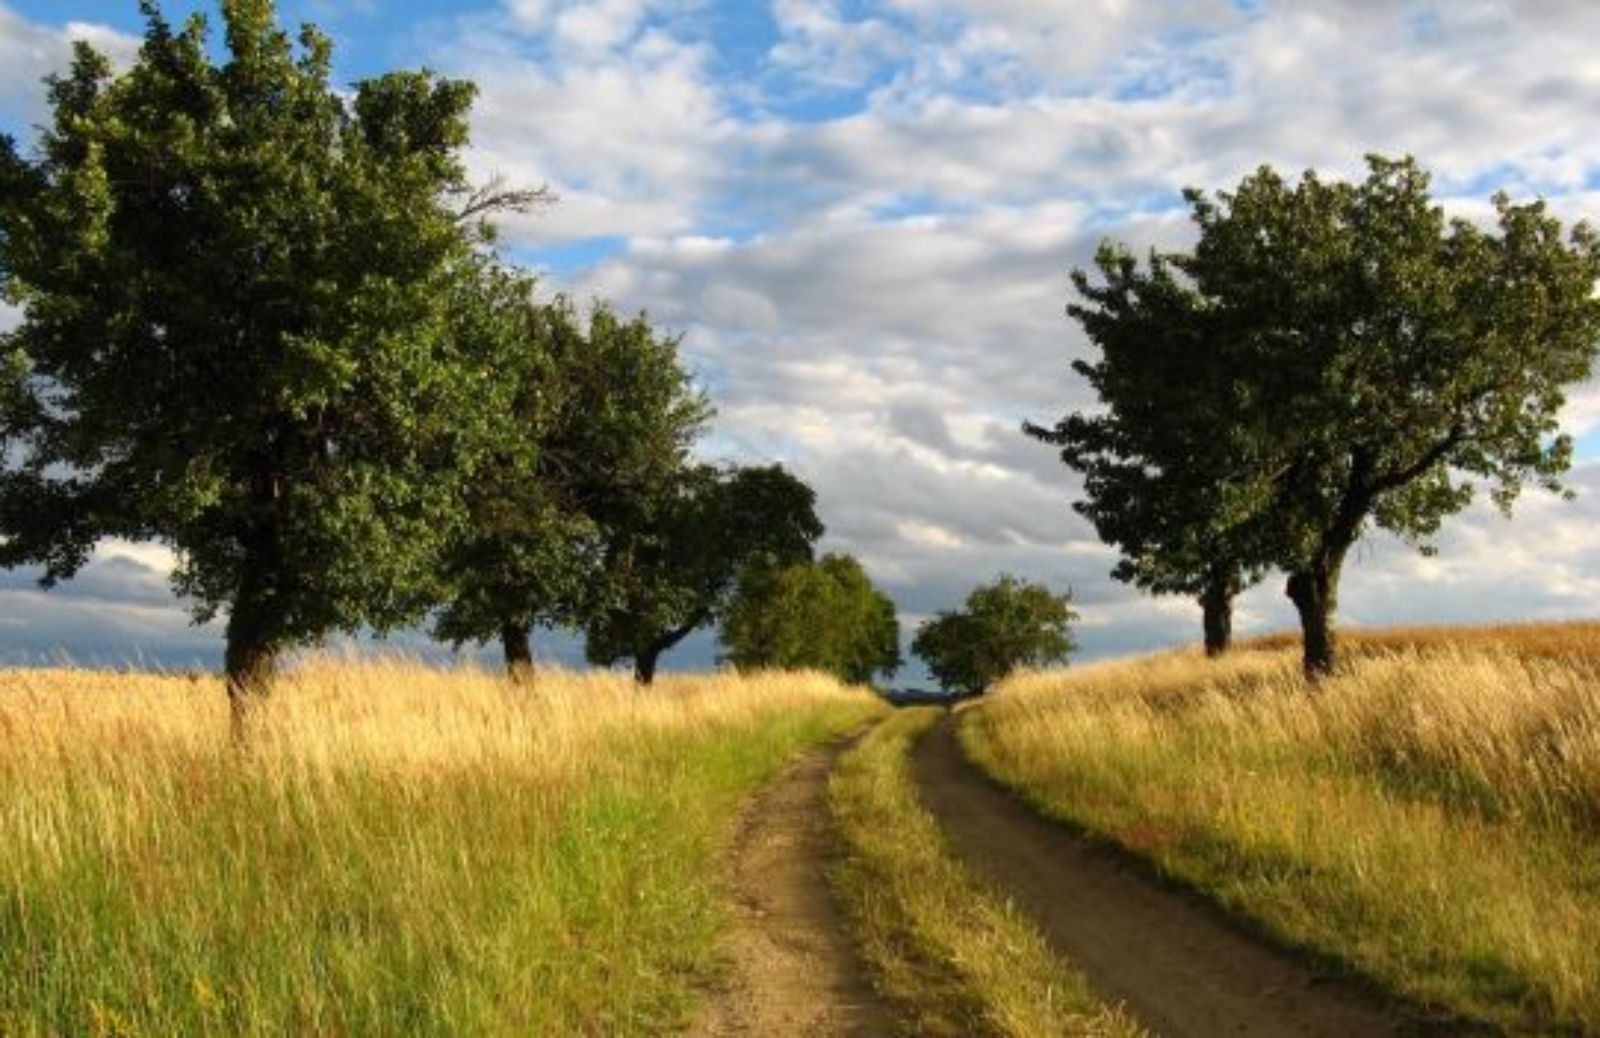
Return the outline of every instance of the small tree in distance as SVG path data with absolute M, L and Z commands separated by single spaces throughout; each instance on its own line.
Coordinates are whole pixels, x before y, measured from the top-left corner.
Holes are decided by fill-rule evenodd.
M 590 662 L 606 666 L 632 659 L 638 683 L 651 684 L 661 655 L 698 629 L 710 624 L 727 608 L 741 571 L 752 568 L 772 569 L 811 561 L 812 545 L 825 531 L 815 512 L 815 491 L 778 465 L 721 469 L 701 464 L 683 472 L 679 492 L 648 523 L 626 533 L 626 540 L 614 553 L 621 591 L 619 600 L 598 612 L 586 625 L 586 652 Z
M 733 599 L 724 616 L 720 633 L 726 660 L 742 670 L 761 668 L 813 668 L 827 671 L 850 683 L 866 684 L 877 674 L 892 675 L 901 665 L 898 619 L 893 601 L 875 587 L 858 561 L 849 555 L 829 554 L 818 561 L 780 568 L 753 565 L 743 572 Z
M 963 611 L 945 611 L 920 626 L 911 650 L 928 665 L 930 671 L 945 689 L 965 695 L 979 695 L 1020 667 L 1064 663 L 1076 648 L 1070 625 L 1079 617 L 1070 607 L 1071 593 L 1056 595 L 1044 586 L 1003 574 L 993 583 L 975 588 L 967 597 Z

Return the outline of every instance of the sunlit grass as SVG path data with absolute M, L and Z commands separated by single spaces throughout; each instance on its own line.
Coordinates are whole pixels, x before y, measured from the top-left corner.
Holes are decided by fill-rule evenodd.
M 944 715 L 942 709 L 927 707 L 902 711 L 870 732 L 857 748 L 842 758 L 830 783 L 830 801 L 848 850 L 833 876 L 881 989 L 895 1002 L 917 1035 L 1070 1036 L 1074 1038 L 1131 1037 L 1141 1033 L 1124 1015 L 1102 1006 L 1081 975 L 1054 957 L 1035 928 L 1004 900 L 977 882 L 953 857 L 936 822 L 919 801 L 910 773 L 909 750 L 914 741 Z
M 404 661 L 308 661 L 284 681 L 246 752 L 229 747 L 225 697 L 213 678 L 60 671 L 0 672 L 0 1034 L 654 1034 L 683 1018 L 696 985 L 714 967 L 720 896 L 715 859 L 740 801 L 800 750 L 853 727 L 882 709 L 872 698 L 815 675 L 667 677 L 646 693 L 618 676 L 543 673 L 533 687 L 514 687 L 485 672 L 435 669 Z
M 1478 634 L 1461 646 L 1412 634 L 1403 651 L 1368 644 L 1343 674 L 1309 690 L 1294 650 L 1245 652 L 1219 662 L 1178 654 L 1017 677 L 970 715 L 964 742 L 980 763 L 1044 807 L 1143 855 L 1289 940 L 1345 961 L 1375 979 L 1418 1000 L 1518 1030 L 1600 1028 L 1600 743 L 1600 668 L 1590 652 L 1554 652 L 1570 633 L 1538 634 L 1522 647 Z

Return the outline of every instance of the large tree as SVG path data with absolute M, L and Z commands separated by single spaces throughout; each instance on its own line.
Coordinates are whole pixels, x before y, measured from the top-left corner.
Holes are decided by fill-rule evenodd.
M 640 684 L 651 684 L 660 656 L 694 631 L 711 623 L 726 609 L 740 573 L 750 567 L 778 568 L 811 560 L 812 546 L 824 530 L 815 513 L 815 491 L 780 466 L 726 468 L 698 466 L 686 470 L 677 493 L 650 524 L 618 532 L 627 541 L 612 552 L 621 601 L 600 613 L 587 625 L 587 653 L 591 662 L 607 666 L 631 658 Z
M 1078 615 L 1070 607 L 1071 593 L 1057 595 L 1044 586 L 1004 574 L 992 583 L 975 588 L 968 596 L 963 610 L 943 611 L 921 625 L 912 644 L 912 653 L 923 659 L 942 687 L 966 695 L 979 695 L 1020 667 L 1065 662 L 1076 647 L 1070 628 Z
M 339 629 L 385 628 L 415 619 L 426 604 L 438 554 L 462 519 L 456 482 L 471 468 L 470 445 L 480 441 L 480 384 L 447 319 L 453 281 L 480 238 L 475 218 L 504 199 L 470 193 L 459 159 L 473 87 L 423 73 L 391 73 L 340 91 L 330 83 L 330 42 L 310 25 L 293 41 L 277 27 L 270 0 L 222 0 L 226 52 L 214 51 L 200 15 L 175 30 L 149 2 L 143 46 L 131 68 L 119 75 L 90 46 L 78 44 L 70 70 L 48 81 L 53 120 L 26 158 L 9 139 L 0 146 L 0 269 L 5 297 L 24 308 L 21 326 L 6 335 L 5 458 L 0 484 L 0 563 L 41 565 L 46 585 L 75 574 L 104 535 L 157 539 L 177 549 L 175 583 L 200 621 L 226 612 L 226 670 L 236 718 L 268 687 L 280 651 Z
M 1255 416 L 1239 396 L 1225 315 L 1185 277 L 1186 257 L 1152 252 L 1143 268 L 1127 250 L 1106 243 L 1097 253 L 1098 282 L 1079 269 L 1071 277 L 1082 300 L 1068 307 L 1101 355 L 1094 361 L 1075 361 L 1072 366 L 1095 389 L 1100 407 L 1068 414 L 1051 428 L 1025 423 L 1025 433 L 1059 448 L 1064 463 L 1084 476 L 1083 496 L 1072 507 L 1092 522 L 1102 540 L 1119 548 L 1121 556 L 1112 576 L 1154 593 L 1195 595 L 1202 608 L 1204 643 L 1208 655 L 1222 654 L 1231 642 L 1233 598 L 1263 574 L 1258 523 L 1251 521 L 1259 498 L 1262 441 Z
M 740 668 L 814 668 L 830 672 L 851 683 L 867 683 L 877 674 L 892 675 L 901 663 L 898 620 L 893 601 L 875 587 L 859 562 L 849 555 L 829 554 L 814 563 L 802 563 L 785 567 L 750 566 L 742 574 L 733 599 L 723 615 L 720 634 L 727 660 Z
M 1305 669 L 1314 676 L 1331 672 L 1336 662 L 1333 622 L 1340 574 L 1349 550 L 1370 525 L 1425 545 L 1446 517 L 1467 506 L 1480 479 L 1504 511 L 1529 481 L 1557 489 L 1571 456 L 1571 440 L 1557 432 L 1564 387 L 1588 376 L 1600 334 L 1600 240 L 1582 223 L 1567 236 L 1542 203 L 1516 204 L 1497 194 L 1492 228 L 1446 217 L 1430 196 L 1428 175 L 1413 161 L 1372 157 L 1363 182 L 1329 182 L 1309 172 L 1292 185 L 1266 167 L 1213 200 L 1194 190 L 1188 194 L 1200 239 L 1184 267 L 1200 296 L 1222 311 L 1239 396 L 1267 440 L 1250 456 L 1261 482 L 1253 494 L 1267 514 L 1271 559 L 1290 573 L 1286 590 L 1302 619 Z
M 500 641 L 511 676 L 524 676 L 532 666 L 530 634 L 537 625 L 583 628 L 640 596 L 632 558 L 671 526 L 690 469 L 689 450 L 704 428 L 711 409 L 680 363 L 676 339 L 657 332 L 643 315 L 622 320 L 605 304 L 595 304 L 585 321 L 563 297 L 539 304 L 525 279 L 513 278 L 508 290 L 503 271 L 485 280 L 463 311 L 463 335 L 478 340 L 480 353 L 505 358 L 496 375 L 511 391 L 498 417 L 505 427 L 481 474 L 464 492 L 470 521 L 450 545 L 444 569 L 445 601 L 436 621 L 437 636 L 458 643 Z

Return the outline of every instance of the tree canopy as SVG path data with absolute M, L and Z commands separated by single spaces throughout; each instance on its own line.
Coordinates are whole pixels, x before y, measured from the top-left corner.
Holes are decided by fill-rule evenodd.
M 226 53 L 214 63 L 203 16 L 174 29 L 149 2 L 143 46 L 131 68 L 119 75 L 89 45 L 78 43 L 70 70 L 48 82 L 53 117 L 31 158 L 8 140 L 0 148 L 0 269 L 6 298 L 24 308 L 21 326 L 5 335 L 7 454 L 0 486 L 0 563 L 41 565 L 47 583 L 75 574 L 99 537 L 115 535 L 164 541 L 178 551 L 176 585 L 201 619 L 227 611 L 227 667 L 234 697 L 264 688 L 279 650 L 337 631 L 413 622 L 428 603 L 437 559 L 465 517 L 456 483 L 476 466 L 471 450 L 486 439 L 482 370 L 451 331 L 452 282 L 486 233 L 464 209 L 492 210 L 498 199 L 472 193 L 460 165 L 473 86 L 421 72 L 392 72 L 342 91 L 331 85 L 328 38 L 307 25 L 295 41 L 277 27 L 270 0 L 223 0 Z
M 824 533 L 815 513 L 815 491 L 780 466 L 718 468 L 702 465 L 686 469 L 674 497 L 643 524 L 617 533 L 620 545 L 611 552 L 621 596 L 614 605 L 598 611 L 586 626 L 588 659 L 603 666 L 632 659 L 638 681 L 647 685 L 653 678 L 659 657 L 694 631 L 711 623 L 728 607 L 740 573 L 752 567 L 772 569 L 810 561 L 814 542 Z
M 726 659 L 741 669 L 771 668 L 813 668 L 833 673 L 849 683 L 869 683 L 875 674 L 892 675 L 901 665 L 898 619 L 893 601 L 875 587 L 858 561 L 849 555 L 829 554 L 814 562 L 781 567 L 747 566 L 724 614 L 720 633 Z
M 1143 531 L 1157 529 L 1162 557 L 1198 580 L 1206 564 L 1280 567 L 1289 574 L 1286 590 L 1301 616 L 1308 674 L 1327 673 L 1336 661 L 1332 620 L 1343 561 L 1366 529 L 1381 528 L 1426 547 L 1445 519 L 1470 503 L 1480 480 L 1505 511 L 1529 482 L 1559 490 L 1572 448 L 1556 422 L 1565 387 L 1588 376 L 1600 335 L 1600 239 L 1583 223 L 1567 234 L 1541 201 L 1522 205 L 1495 195 L 1492 228 L 1446 216 L 1430 197 L 1429 178 L 1414 161 L 1372 157 L 1363 182 L 1326 181 L 1309 172 L 1293 185 L 1265 166 L 1227 194 L 1187 193 L 1199 239 L 1193 251 L 1154 256 L 1144 273 L 1125 257 L 1101 265 L 1107 281 L 1078 312 L 1097 343 L 1142 339 L 1165 357 L 1168 337 L 1188 340 L 1199 371 L 1183 366 L 1166 394 L 1150 386 L 1119 396 L 1110 359 L 1087 371 L 1115 416 L 1068 420 L 1050 434 L 1070 464 L 1129 466 L 1135 485 L 1215 488 L 1215 499 L 1184 526 L 1199 550 L 1191 557 L 1167 551 L 1175 543 L 1159 523 L 1149 524 L 1091 481 L 1089 514 L 1103 506 Z M 1167 410 L 1193 451 L 1152 447 L 1143 434 Z M 1190 419 L 1209 408 L 1217 415 L 1210 432 Z M 1107 531 L 1137 558 L 1142 542 Z M 1163 291 L 1187 301 L 1157 305 Z M 1206 505 L 1205 494 L 1181 499 Z
M 454 642 L 499 640 L 513 674 L 531 666 L 530 630 L 539 625 L 557 625 L 581 629 L 644 595 L 641 557 L 675 549 L 668 541 L 695 534 L 682 514 L 690 470 L 689 449 L 704 429 L 711 410 L 680 362 L 676 339 L 659 334 L 642 315 L 625 320 L 597 302 L 585 322 L 565 298 L 539 304 L 524 277 L 503 291 L 504 274 L 495 273 L 463 308 L 464 335 L 480 337 L 479 353 L 501 358 L 492 377 L 503 386 L 500 431 L 479 474 L 464 490 L 469 520 L 448 548 L 444 569 L 445 602 L 436 619 L 436 634 Z
M 1060 448 L 1063 463 L 1084 475 L 1083 496 L 1073 505 L 1122 556 L 1112 576 L 1154 593 L 1195 595 L 1202 602 L 1206 651 L 1214 655 L 1226 650 L 1231 636 L 1232 598 L 1262 575 L 1252 495 L 1261 466 L 1255 455 L 1263 441 L 1248 409 L 1242 407 L 1224 314 L 1184 276 L 1185 257 L 1152 252 L 1145 268 L 1126 250 L 1107 243 L 1097 252 L 1098 283 L 1082 270 L 1073 271 L 1073 282 L 1082 300 L 1068 307 L 1101 355 L 1093 362 L 1078 360 L 1071 366 L 1093 386 L 1102 409 L 1068 414 L 1051 428 L 1025 423 L 1025 433 Z
M 974 589 L 966 598 L 964 610 L 942 611 L 919 627 L 911 648 L 945 689 L 968 695 L 979 695 L 1020 667 L 1064 663 L 1076 648 L 1070 626 L 1078 617 L 1071 607 L 1071 593 L 1057 595 L 1042 585 L 1002 574 L 996 581 Z

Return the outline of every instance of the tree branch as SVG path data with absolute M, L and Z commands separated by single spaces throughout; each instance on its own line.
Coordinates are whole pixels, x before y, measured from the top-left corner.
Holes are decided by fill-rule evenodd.
M 496 175 L 485 184 L 466 192 L 465 202 L 455 215 L 456 222 L 463 223 L 491 213 L 526 213 L 538 206 L 550 204 L 557 200 L 547 185 L 534 189 L 507 188 L 503 176 Z

